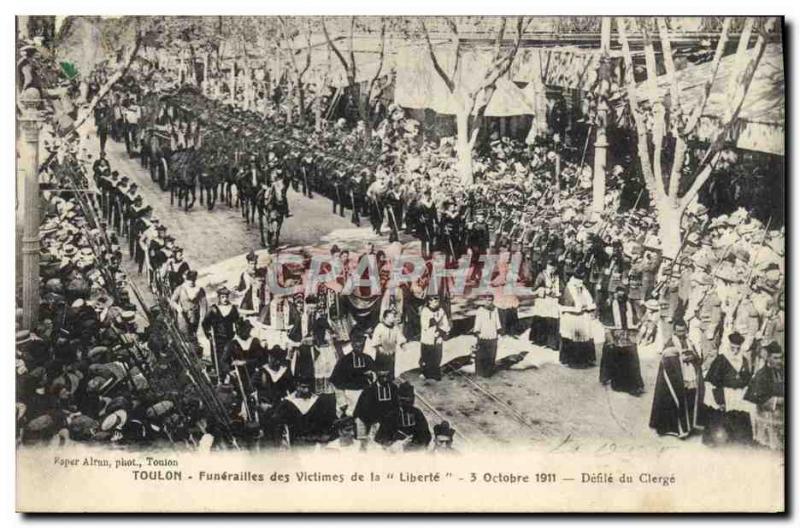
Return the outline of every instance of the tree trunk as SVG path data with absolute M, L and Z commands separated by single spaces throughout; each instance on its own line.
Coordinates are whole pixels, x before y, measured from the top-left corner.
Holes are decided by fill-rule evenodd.
M 230 101 L 231 105 L 236 103 L 236 62 L 235 60 L 231 63 L 230 86 L 230 95 L 231 99 Z
M 314 101 L 315 123 L 315 130 L 318 132 L 322 129 L 322 96 L 323 92 L 322 90 L 317 93 Z
M 300 125 L 305 125 L 306 119 L 305 91 L 303 87 L 302 80 L 299 80 L 297 85 L 298 105 L 298 121 Z
M 458 161 L 457 165 L 459 174 L 463 183 L 468 185 L 473 183 L 473 171 L 469 129 L 469 111 L 463 111 L 456 114 L 457 136 L 457 149 Z
M 667 198 L 655 200 L 659 229 L 659 235 L 662 245 L 663 255 L 671 259 L 675 257 L 681 245 L 681 232 L 680 225 L 683 211 L 681 207 Z
M 358 104 L 359 119 L 364 123 L 365 133 L 364 139 L 365 143 L 365 146 L 369 144 L 371 137 L 372 128 L 370 116 L 369 94 L 363 94 L 359 89 Z

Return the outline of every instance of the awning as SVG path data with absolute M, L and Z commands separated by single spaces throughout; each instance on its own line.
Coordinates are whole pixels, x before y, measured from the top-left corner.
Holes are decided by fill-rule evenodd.
M 401 48 L 396 55 L 397 64 L 402 65 L 397 71 L 395 90 L 395 103 L 403 107 L 419 109 L 428 108 L 445 115 L 453 115 L 461 111 L 462 100 L 458 94 L 454 95 L 449 91 L 434 67 L 427 46 L 414 46 Z M 534 114 L 533 101 L 515 84 L 509 78 L 501 78 L 496 84 L 496 89 L 484 115 L 491 117 L 499 117 Z M 468 93 L 479 87 L 494 56 L 492 50 L 480 49 L 461 51 L 457 75 L 454 81 L 463 93 Z M 444 72 L 452 72 L 454 64 L 454 51 L 450 45 L 440 45 L 436 51 L 438 60 Z
M 745 99 L 732 136 L 739 148 L 784 156 L 785 110 L 785 88 L 782 45 L 774 44 L 766 47 Z M 721 60 L 720 66 L 698 128 L 698 134 L 701 139 L 709 140 L 716 134 L 727 107 L 728 84 L 734 69 L 735 55 L 729 55 Z M 697 65 L 692 65 L 678 72 L 678 86 L 681 91 L 681 103 L 686 112 L 696 108 L 702 97 L 705 84 L 712 75 L 712 62 Z M 658 97 L 668 97 L 671 78 L 664 74 L 658 78 Z M 644 83 L 639 83 L 637 90 L 642 101 L 649 101 L 651 96 Z M 747 58 L 748 62 L 752 57 L 755 49 L 750 49 Z

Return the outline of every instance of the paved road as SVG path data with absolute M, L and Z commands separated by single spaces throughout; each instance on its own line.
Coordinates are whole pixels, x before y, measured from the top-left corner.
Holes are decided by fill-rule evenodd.
M 154 208 L 154 213 L 168 228 L 168 232 L 176 238 L 177 244 L 183 247 L 186 259 L 197 270 L 234 256 L 246 253 L 251 249 L 261 249 L 260 235 L 257 225 L 247 226 L 237 209 L 218 202 L 213 211 L 209 211 L 197 201 L 194 207 L 188 212 L 169 203 L 169 193 L 163 191 L 151 179 L 148 171 L 142 168 L 138 160 L 129 158 L 123 144 L 109 142 L 107 146 L 108 156 L 113 168 L 137 183 L 146 203 Z M 349 220 L 332 214 L 330 200 L 317 196 L 312 200 L 290 189 L 288 196 L 292 217 L 285 220 L 281 234 L 282 243 L 293 245 L 317 245 L 323 237 L 338 229 L 350 229 L 354 227 Z

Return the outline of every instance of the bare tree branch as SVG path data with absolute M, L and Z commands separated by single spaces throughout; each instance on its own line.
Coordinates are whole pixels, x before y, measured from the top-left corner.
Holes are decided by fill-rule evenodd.
M 756 71 L 765 51 L 767 43 L 767 35 L 772 29 L 776 21 L 776 18 L 769 18 L 760 32 L 754 48 L 754 55 L 742 73 L 740 82 L 734 97 L 735 102 L 730 115 L 720 128 L 707 150 L 699 165 L 700 172 L 689 189 L 681 199 L 680 203 L 681 207 L 686 207 L 710 177 L 719 158 L 719 154 L 737 121 Z M 741 50 L 743 54 L 747 53 L 746 47 Z
M 653 175 L 648 145 L 647 128 L 640 110 L 636 89 L 632 56 L 627 38 L 625 27 L 625 20 L 622 16 L 617 19 L 617 27 L 619 38 L 622 48 L 624 60 L 626 83 L 626 88 L 628 99 L 628 103 L 633 117 L 637 132 L 637 148 L 642 170 L 643 177 L 648 190 L 653 196 L 657 192 L 655 179 Z
M 684 134 L 690 134 L 695 128 L 699 122 L 708 100 L 714 83 L 716 79 L 724 50 L 727 43 L 729 29 L 731 24 L 731 17 L 725 17 L 723 24 L 720 37 L 717 43 L 711 69 L 712 69 L 711 77 L 706 82 L 700 103 L 694 110 L 682 132 Z
M 368 91 L 367 93 L 370 106 L 374 100 L 373 95 L 373 89 L 377 80 L 381 75 L 384 63 L 386 38 L 386 19 L 381 16 L 381 40 L 378 67 L 375 74 L 369 84 Z
M 489 68 L 482 83 L 473 93 L 473 98 L 482 91 L 494 86 L 498 79 L 508 72 L 515 58 L 521 43 L 523 28 L 524 26 L 523 21 L 524 17 L 518 17 L 517 24 L 517 33 L 514 44 L 510 50 L 504 54 L 497 48 L 497 55 L 495 60 Z M 487 107 L 491 98 L 489 96 L 486 100 Z M 502 31 L 504 32 L 505 23 L 503 24 Z
M 300 73 L 301 78 L 309 69 L 311 65 L 312 44 L 311 39 L 312 31 L 310 18 L 307 22 L 306 35 L 306 55 L 305 64 L 303 68 Z
M 455 80 L 458 70 L 460 64 L 461 52 L 461 41 L 456 22 L 450 17 L 446 17 L 445 19 L 448 24 L 453 35 L 454 41 L 454 62 L 451 75 L 451 79 Z
M 324 17 L 321 18 L 321 23 L 324 35 L 329 46 L 341 63 L 345 71 L 348 81 L 350 81 L 350 69 L 346 60 L 340 51 L 336 46 L 331 39 L 325 23 Z M 354 84 L 354 78 L 353 81 L 351 84 Z
M 454 94 L 455 88 L 453 80 L 455 77 L 455 71 L 452 79 L 448 76 L 441 66 L 437 58 L 426 26 L 423 18 L 420 18 L 420 23 L 434 68 L 450 92 Z
M 653 123 L 652 136 L 654 148 L 653 153 L 653 175 L 657 192 L 661 195 L 665 194 L 662 168 L 663 144 L 665 128 L 665 112 L 663 100 L 658 91 L 656 62 L 653 41 L 644 22 L 640 19 L 639 24 L 643 35 L 647 78 L 646 82 L 653 111 Z
M 127 57 L 123 59 L 121 67 L 115 73 L 110 76 L 89 104 L 83 111 L 79 113 L 76 119 L 71 126 L 66 129 L 60 136 L 64 138 L 80 128 L 83 124 L 93 113 L 97 105 L 107 94 L 119 80 L 125 76 L 136 58 L 141 44 L 142 37 L 142 33 L 137 31 L 136 37 Z
M 351 71 L 350 80 L 351 84 L 355 84 L 356 74 L 356 64 L 354 48 L 354 34 L 356 17 L 352 15 L 351 20 L 349 38 L 349 52 L 351 67 Z
M 681 114 L 680 93 L 678 86 L 677 74 L 672 55 L 672 49 L 666 22 L 663 17 L 658 17 L 657 24 L 661 43 L 662 55 L 667 75 L 670 79 L 671 121 L 673 125 L 671 129 L 676 142 L 673 159 L 668 181 L 668 194 L 674 201 L 677 197 L 682 169 L 687 151 L 685 139 L 680 135 L 678 122 Z

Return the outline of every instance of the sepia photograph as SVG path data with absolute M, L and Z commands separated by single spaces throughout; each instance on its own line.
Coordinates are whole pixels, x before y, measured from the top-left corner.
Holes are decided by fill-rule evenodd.
M 15 388 L 16 510 L 24 512 L 785 512 L 785 299 L 786 257 L 785 20 L 780 16 L 539 16 L 527 15 L 337 16 L 147 15 L 15 15 Z

